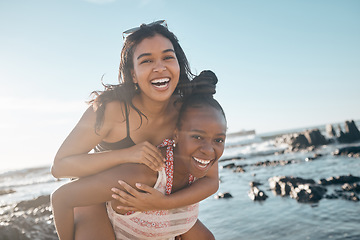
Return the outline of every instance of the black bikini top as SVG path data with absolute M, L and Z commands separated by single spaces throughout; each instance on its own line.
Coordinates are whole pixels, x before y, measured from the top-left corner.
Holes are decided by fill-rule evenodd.
M 125 108 L 126 126 L 127 132 L 127 136 L 123 139 L 117 142 L 112 143 L 108 142 L 102 141 L 94 148 L 95 152 L 99 152 L 111 150 L 116 150 L 121 149 L 128 148 L 135 145 L 135 144 L 131 138 L 130 136 L 129 119 L 129 115 L 127 107 L 127 105 L 126 103 L 124 104 Z

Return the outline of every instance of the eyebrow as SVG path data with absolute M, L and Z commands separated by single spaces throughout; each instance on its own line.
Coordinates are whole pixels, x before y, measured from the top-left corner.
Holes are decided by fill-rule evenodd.
M 206 132 L 202 130 L 193 129 L 188 132 L 196 132 L 205 134 Z M 215 134 L 218 136 L 226 136 L 226 133 L 217 133 L 219 134 Z
M 147 56 L 151 56 L 153 54 L 149 53 L 142 53 L 144 54 L 140 54 L 137 58 L 137 60 L 138 60 L 143 57 Z M 163 53 L 171 52 L 175 53 L 174 49 L 167 49 L 162 52 Z

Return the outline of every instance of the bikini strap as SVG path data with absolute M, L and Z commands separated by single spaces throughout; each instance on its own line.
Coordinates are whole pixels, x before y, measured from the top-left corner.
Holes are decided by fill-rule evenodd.
M 125 112 L 126 124 L 127 134 L 127 138 L 131 137 L 130 136 L 129 120 L 129 114 L 128 109 L 126 101 L 124 104 L 125 108 Z

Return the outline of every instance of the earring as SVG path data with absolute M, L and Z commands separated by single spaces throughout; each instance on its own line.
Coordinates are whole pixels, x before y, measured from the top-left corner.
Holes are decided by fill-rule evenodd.
M 175 140 L 173 143 L 173 147 L 175 148 L 176 146 Z
M 136 90 L 137 92 L 139 88 L 137 83 L 134 83 L 135 92 Z

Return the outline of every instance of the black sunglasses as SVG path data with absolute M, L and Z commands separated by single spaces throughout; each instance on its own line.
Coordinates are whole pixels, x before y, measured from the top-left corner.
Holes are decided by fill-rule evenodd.
M 123 39 L 124 41 L 126 38 L 126 37 L 135 32 L 139 30 L 141 28 L 139 27 L 134 27 L 136 28 L 132 28 L 127 30 L 122 33 Z M 167 25 L 166 20 L 159 20 L 148 24 L 144 24 L 147 26 L 151 26 L 156 25 L 158 24 L 163 26 L 167 28 Z

